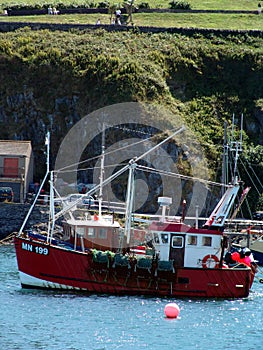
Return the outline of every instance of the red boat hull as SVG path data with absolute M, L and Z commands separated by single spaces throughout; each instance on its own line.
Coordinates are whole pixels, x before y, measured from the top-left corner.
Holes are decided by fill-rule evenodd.
M 134 265 L 128 267 L 116 266 L 94 262 L 92 253 L 74 251 L 21 237 L 15 237 L 15 244 L 18 266 L 22 287 L 33 288 L 71 289 L 97 293 L 106 293 L 118 295 L 124 294 L 129 295 L 144 295 L 178 297 L 226 298 L 240 298 L 248 296 L 250 287 L 253 282 L 254 275 L 250 268 L 230 269 L 210 268 L 176 268 L 173 272 L 167 271 L 157 271 L 153 264 L 151 269 L 141 270 Z

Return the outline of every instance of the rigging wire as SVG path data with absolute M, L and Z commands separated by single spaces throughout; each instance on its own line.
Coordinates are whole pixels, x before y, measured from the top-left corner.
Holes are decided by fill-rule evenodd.
M 74 171 L 79 172 L 84 171 L 97 169 L 101 169 L 101 167 L 99 166 L 93 166 L 91 167 L 82 168 L 78 169 L 74 170 Z M 108 168 L 120 166 L 120 165 L 119 163 L 114 163 L 116 164 L 104 165 L 104 168 Z M 73 170 L 66 170 L 64 171 L 60 172 L 62 173 L 69 173 L 73 171 Z M 123 166 L 127 165 L 129 163 L 127 162 L 128 163 L 124 163 L 120 164 Z
M 106 126 L 110 128 L 113 128 L 125 131 L 132 132 L 132 133 L 136 132 L 137 134 L 148 135 L 149 135 L 149 132 L 147 132 L 147 133 L 140 130 L 136 130 L 125 127 L 121 127 L 118 125 L 114 125 L 105 123 L 105 127 Z M 177 129 L 175 128 L 173 129 L 170 130 L 173 131 Z M 156 136 L 156 134 L 152 134 L 152 136 Z
M 252 170 L 253 174 L 256 178 L 262 189 L 263 189 L 263 185 L 258 177 L 255 172 L 251 164 L 246 160 L 250 169 Z M 257 189 L 257 188 L 250 175 L 246 169 L 246 168 L 243 162 L 242 161 L 241 159 L 240 161 L 244 168 L 251 181 L 253 184 L 259 195 L 261 194 Z
M 244 200 L 244 202 L 246 205 L 249 215 L 250 218 L 252 219 L 253 216 L 251 210 L 248 200 L 247 195 Z M 239 210 L 240 210 L 242 217 L 244 216 L 242 206 L 241 206 Z M 244 186 L 243 182 L 241 182 L 241 187 L 243 193 L 244 190 Z M 241 177 L 241 175 L 239 169 L 237 169 L 237 172 L 240 179 Z
M 137 169 L 142 169 L 142 170 L 147 172 L 156 173 L 170 177 L 177 177 L 183 179 L 195 181 L 199 181 L 199 182 L 211 185 L 220 186 L 230 187 L 233 185 L 227 185 L 220 183 L 215 182 L 208 180 L 198 178 L 180 174 L 176 173 L 169 172 L 164 170 L 155 169 L 153 168 L 140 165 L 137 165 Z
M 112 151 L 105 152 L 105 156 L 107 156 L 125 149 L 129 148 L 129 147 L 137 145 L 141 143 L 144 143 L 165 133 L 163 130 L 162 132 L 154 134 L 148 138 L 144 139 L 141 140 L 132 144 L 124 146 Z M 70 165 L 64 167 L 55 171 L 57 173 L 64 173 L 65 169 L 71 168 L 89 161 L 95 160 L 101 157 L 101 153 L 100 155 L 92 157 L 93 158 L 86 159 L 80 162 L 74 163 Z M 168 130 L 171 132 L 172 132 L 177 129 L 176 128 Z M 138 133 L 138 131 L 136 130 L 131 130 L 134 132 Z M 128 129 L 122 128 L 124 129 L 122 130 L 130 130 Z M 73 170 L 68 170 L 71 171 Z
M 249 173 L 244 165 L 244 164 L 241 160 L 241 164 L 243 165 L 245 171 L 254 187 L 258 195 L 260 195 L 261 194 L 258 189 L 256 185 L 255 184 L 255 183 Z

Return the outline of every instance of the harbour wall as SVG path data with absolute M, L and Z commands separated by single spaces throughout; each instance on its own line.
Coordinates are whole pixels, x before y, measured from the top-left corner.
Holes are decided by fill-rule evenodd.
M 12 233 L 19 231 L 20 228 L 30 208 L 30 204 L 10 203 L 0 203 L 0 240 Z M 43 222 L 47 222 L 49 207 L 42 205 L 36 205 L 32 213 L 29 218 L 29 219 L 25 228 L 30 228 L 34 224 Z

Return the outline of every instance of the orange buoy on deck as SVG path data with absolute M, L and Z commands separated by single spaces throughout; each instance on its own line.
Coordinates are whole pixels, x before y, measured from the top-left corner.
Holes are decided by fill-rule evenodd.
M 167 318 L 177 318 L 180 312 L 179 306 L 175 303 L 170 303 L 166 305 L 164 309 L 164 312 Z

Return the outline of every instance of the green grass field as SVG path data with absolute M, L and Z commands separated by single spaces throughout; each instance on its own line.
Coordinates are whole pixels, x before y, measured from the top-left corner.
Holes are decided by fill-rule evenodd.
M 222 29 L 245 30 L 263 30 L 263 12 L 260 16 L 256 14 L 257 6 L 258 2 L 249 0 L 189 0 L 192 9 L 209 10 L 245 10 L 256 11 L 252 14 L 196 13 L 133 13 L 133 21 L 135 26 L 177 27 L 191 28 Z M 0 16 L 0 21 L 31 22 L 43 22 L 83 24 L 95 24 L 99 17 L 102 24 L 110 24 L 110 14 L 75 14 L 54 16 L 42 15 L 36 16 L 16 16 L 12 17 L 4 16 Z M 147 1 L 151 8 L 169 8 L 169 1 L 150 0 Z M 9 5 L 14 4 L 37 4 L 36 0 L 7 0 L 6 1 Z M 53 0 L 46 3 L 54 5 L 63 2 L 60 0 Z M 74 4 L 83 4 L 83 0 L 75 0 Z M 73 3 L 69 0 L 64 0 L 63 3 Z M 142 1 L 137 0 L 135 4 L 139 5 Z M 112 4 L 117 1 L 111 0 Z M 41 1 L 41 6 L 45 3 Z M 56 6 L 59 10 L 59 5 Z
M 263 30 L 263 15 L 261 16 L 240 14 L 189 14 L 185 13 L 179 14 L 164 14 L 166 13 L 158 14 L 147 14 L 139 13 L 133 15 L 134 24 L 137 26 L 175 27 L 194 28 L 217 29 L 248 30 Z M 81 24 L 95 24 L 99 16 L 102 24 L 110 24 L 110 16 L 106 15 L 90 14 L 91 15 L 81 14 L 76 15 L 72 14 L 70 15 L 48 16 L 49 15 L 40 16 L 6 17 L 4 16 L 0 17 L 0 21 L 7 21 L 12 18 L 13 21 L 20 22 L 64 23 Z
M 257 10 L 258 0 L 177 0 L 182 2 L 185 1 L 191 5 L 191 9 L 210 10 Z M 73 4 L 76 6 L 83 4 L 88 4 L 92 3 L 97 4 L 101 1 L 89 0 L 91 1 L 79 0 L 46 0 L 40 2 L 36 0 L 4 0 L 0 6 L 2 7 L 11 6 L 17 4 L 26 4 L 43 6 L 45 4 L 59 7 L 58 4 Z M 135 6 L 145 2 L 149 4 L 150 8 L 169 8 L 169 4 L 170 0 L 135 0 Z M 112 4 L 116 4 L 123 5 L 124 1 L 109 0 L 108 2 Z

